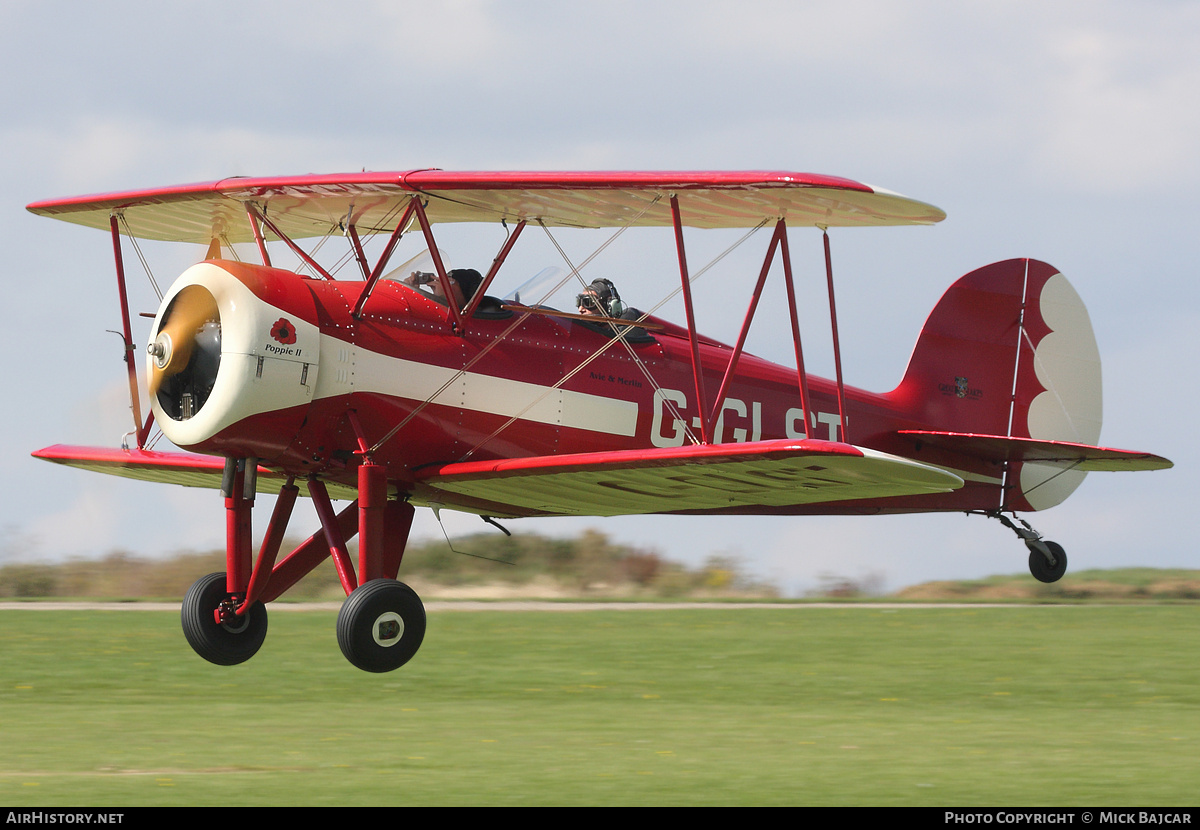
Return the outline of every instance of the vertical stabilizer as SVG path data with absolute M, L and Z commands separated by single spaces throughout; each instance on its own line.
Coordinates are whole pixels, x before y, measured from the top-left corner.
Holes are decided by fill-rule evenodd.
M 921 428 L 947 432 L 1071 442 L 1092 445 L 1098 443 L 1102 417 L 1100 359 L 1088 313 L 1070 282 L 1049 264 L 1019 258 L 989 265 L 961 277 L 942 297 L 922 329 L 903 381 L 892 394 Z M 1079 484 L 1086 473 L 1056 466 L 996 460 L 1005 463 L 1005 495 L 1001 507 L 1020 510 L 1043 509 L 1062 502 Z

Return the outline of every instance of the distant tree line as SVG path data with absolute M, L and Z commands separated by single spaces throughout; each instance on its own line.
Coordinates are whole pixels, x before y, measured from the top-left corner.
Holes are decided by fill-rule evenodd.
M 697 569 L 664 559 L 658 552 L 613 542 L 603 532 L 588 530 L 574 538 L 545 537 L 540 535 L 484 533 L 453 539 L 453 549 L 443 540 L 413 542 L 405 553 L 400 579 L 431 592 L 471 586 L 499 585 L 512 589 L 556 589 L 568 595 L 590 596 L 679 597 L 686 596 L 733 597 L 737 596 L 776 597 L 779 593 L 774 585 L 749 577 L 735 556 L 713 556 Z M 80 597 L 146 599 L 179 599 L 200 575 L 225 570 L 224 550 L 204 552 L 182 552 L 168 558 L 143 558 L 118 550 L 101 558 L 53 563 L 15 562 L 0 567 L 0 598 Z M 285 595 L 294 599 L 333 599 L 345 596 L 331 561 L 313 571 Z

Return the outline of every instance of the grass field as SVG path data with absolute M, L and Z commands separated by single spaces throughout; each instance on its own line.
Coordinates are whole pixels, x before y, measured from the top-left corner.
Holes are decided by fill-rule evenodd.
M 0 611 L 0 804 L 18 806 L 265 805 L 670 805 L 1195 806 L 1200 798 L 1200 614 L 1194 606 L 943 608 L 939 609 L 817 608 L 546 612 L 434 612 L 423 649 L 409 666 L 388 675 L 368 675 L 352 668 L 336 648 L 333 612 L 274 612 L 263 652 L 243 666 L 223 669 L 203 662 L 186 646 L 175 614 L 145 611 Z

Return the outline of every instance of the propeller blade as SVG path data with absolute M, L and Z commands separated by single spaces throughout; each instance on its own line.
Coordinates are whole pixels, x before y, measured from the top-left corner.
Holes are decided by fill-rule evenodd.
M 213 322 L 219 323 L 219 313 L 215 299 L 207 289 L 198 285 L 191 285 L 184 288 L 174 299 L 158 335 L 148 349 L 154 359 L 149 380 L 150 396 L 157 395 L 162 383 L 166 378 L 184 371 L 190 363 L 196 344 L 197 336 L 206 323 Z

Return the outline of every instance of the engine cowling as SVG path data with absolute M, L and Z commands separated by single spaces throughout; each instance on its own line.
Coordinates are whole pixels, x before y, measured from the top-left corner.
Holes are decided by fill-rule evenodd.
M 147 362 L 151 404 L 156 421 L 166 437 L 181 448 L 269 459 L 294 437 L 312 400 L 319 367 L 320 335 L 314 301 L 302 278 L 292 272 L 237 262 L 210 260 L 192 266 L 180 276 L 164 298 L 152 330 Z

